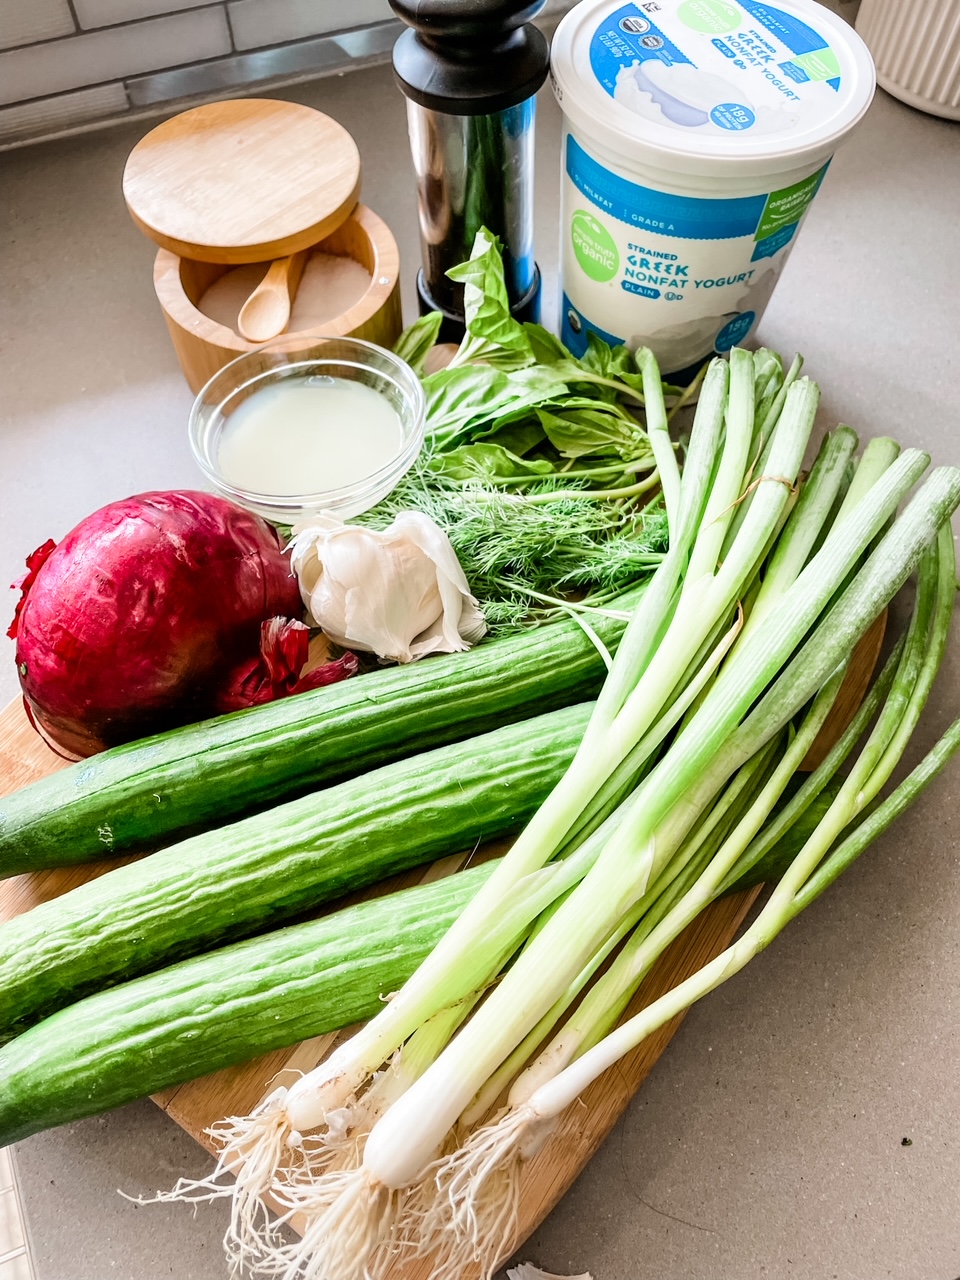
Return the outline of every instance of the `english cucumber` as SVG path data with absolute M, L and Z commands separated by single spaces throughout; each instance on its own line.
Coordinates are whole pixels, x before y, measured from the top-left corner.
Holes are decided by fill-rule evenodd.
M 95 1114 L 165 1088 L 372 1016 L 385 995 L 399 988 L 447 929 L 495 865 L 489 863 L 429 884 L 385 896 L 172 966 L 85 999 L 57 1013 L 0 1048 L 0 1147 L 44 1129 Z
M 466 653 L 439 656 L 369 674 L 263 706 L 210 720 L 105 751 L 0 799 L 0 877 L 88 861 L 110 855 L 155 847 L 187 832 L 213 826 L 317 786 L 328 784 L 393 760 L 595 696 L 606 670 L 597 649 L 575 621 L 565 621 L 480 645 Z M 615 646 L 625 624 L 609 617 L 596 617 L 591 624 L 608 646 Z
M 400 761 L 230 825 L 191 838 L 150 857 L 113 870 L 0 926 L 0 1040 L 88 993 L 147 972 L 177 959 L 248 935 L 387 876 L 522 828 L 563 773 L 583 734 L 592 704 L 583 703 Z

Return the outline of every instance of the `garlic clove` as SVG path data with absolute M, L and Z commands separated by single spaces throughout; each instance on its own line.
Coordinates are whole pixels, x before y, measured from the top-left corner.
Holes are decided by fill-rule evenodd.
M 423 512 L 402 512 L 383 532 L 345 524 L 328 515 L 295 527 L 290 556 L 309 614 L 331 639 L 346 648 L 373 652 L 385 659 L 407 662 L 434 652 L 462 652 L 483 635 L 487 627 L 447 535 Z
M 442 614 L 427 631 L 418 635 L 411 647 L 418 656 L 437 651 L 437 639 L 441 640 L 445 652 L 465 651 L 485 634 L 486 624 L 447 535 L 427 516 L 419 512 L 402 512 L 396 518 L 393 528 L 410 539 L 436 565 L 437 583 Z
M 563 1276 L 553 1273 L 549 1273 L 530 1263 L 526 1262 L 507 1270 L 508 1280 L 594 1280 L 589 1272 L 574 1276 Z

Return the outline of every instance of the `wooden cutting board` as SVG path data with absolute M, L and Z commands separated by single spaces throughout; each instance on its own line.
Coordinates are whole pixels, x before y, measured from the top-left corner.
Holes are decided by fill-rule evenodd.
M 590 1087 L 577 1105 L 570 1108 L 537 1156 L 522 1166 L 519 1232 L 512 1246 L 516 1249 L 552 1210 L 603 1141 L 662 1054 L 682 1020 L 682 1014 L 659 1030 Z M 204 1130 L 229 1114 L 247 1114 L 268 1091 L 321 1062 L 349 1029 L 301 1043 L 155 1095 L 154 1102 L 208 1150 L 214 1149 Z M 759 890 L 755 889 L 714 903 L 667 950 L 633 999 L 628 1014 L 638 1011 L 700 968 L 731 943 Z M 18 700 L 0 714 L 0 796 L 64 767 L 66 762 L 49 750 L 32 729 Z M 119 859 L 0 880 L 0 923 L 113 868 Z M 819 751 L 842 732 L 862 698 L 877 658 L 884 633 L 882 617 L 858 648 L 829 729 L 817 745 Z M 466 852 L 389 882 L 392 888 L 455 872 L 468 856 Z M 428 1280 L 432 1264 L 427 1260 L 398 1267 L 396 1280 Z

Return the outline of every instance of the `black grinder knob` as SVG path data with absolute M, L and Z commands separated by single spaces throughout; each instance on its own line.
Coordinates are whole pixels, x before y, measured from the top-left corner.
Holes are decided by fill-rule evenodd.
M 547 40 L 529 21 L 542 9 L 544 0 L 389 0 L 394 11 L 409 27 L 395 43 L 393 60 L 396 77 L 408 101 L 408 125 L 417 181 L 423 267 L 417 279 L 422 310 L 440 309 L 447 317 L 442 337 L 455 340 L 463 329 L 463 287 L 446 278 L 446 271 L 469 256 L 477 230 L 484 225 L 503 243 L 506 284 L 513 312 L 524 318 L 537 318 L 540 278 L 533 256 L 533 148 L 536 93 L 546 78 L 550 61 Z

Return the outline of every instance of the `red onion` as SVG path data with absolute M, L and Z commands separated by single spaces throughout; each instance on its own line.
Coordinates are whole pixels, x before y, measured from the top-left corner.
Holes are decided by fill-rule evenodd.
M 40 732 L 63 752 L 77 756 L 213 715 L 219 710 L 250 705 L 296 689 L 300 672 L 256 678 L 261 661 L 261 624 L 278 616 L 299 618 L 303 609 L 298 586 L 275 530 L 262 519 L 217 496 L 199 491 L 152 492 L 110 504 L 85 519 L 55 547 L 48 542 L 27 560 L 29 572 L 21 582 L 24 593 L 10 632 L 17 640 L 16 658 L 26 706 Z M 247 695 L 239 673 L 247 672 Z

